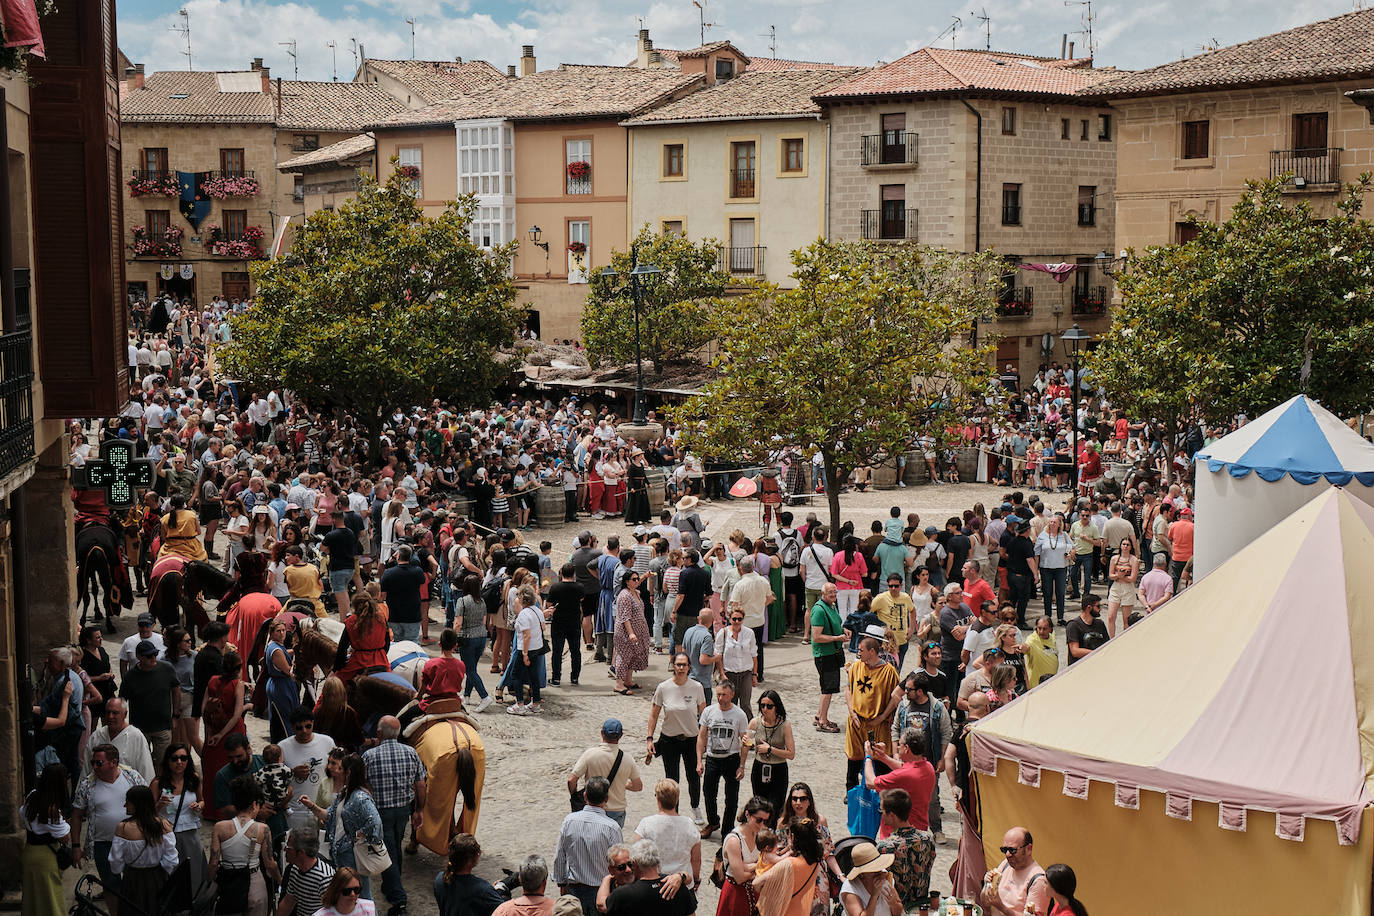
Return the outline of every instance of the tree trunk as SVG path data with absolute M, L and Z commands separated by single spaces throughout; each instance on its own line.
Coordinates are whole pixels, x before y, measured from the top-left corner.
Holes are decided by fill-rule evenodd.
M 840 493 L 843 478 L 847 477 L 849 472 L 837 466 L 833 453 L 825 449 L 821 449 L 825 476 L 825 490 L 829 511 L 829 529 L 832 539 L 836 537 L 841 524 L 840 515 Z

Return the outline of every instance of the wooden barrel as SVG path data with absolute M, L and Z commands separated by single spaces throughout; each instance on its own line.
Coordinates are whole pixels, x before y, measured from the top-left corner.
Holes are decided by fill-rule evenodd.
M 564 522 L 565 510 L 566 505 L 561 484 L 555 484 L 542 486 L 534 492 L 534 515 L 537 528 L 555 528 L 561 526 Z
M 648 500 L 651 519 L 656 519 L 658 515 L 663 509 L 666 503 L 666 474 L 661 468 L 649 468 L 646 472 L 648 491 Z
M 965 446 L 958 449 L 956 455 L 956 466 L 961 482 L 976 482 L 978 463 L 980 456 L 978 448 L 971 446 Z
M 872 484 L 875 489 L 884 490 L 897 488 L 898 473 L 895 459 L 890 458 L 880 463 L 876 464 L 872 467 Z
M 906 452 L 906 462 L 903 474 L 903 480 L 909 486 L 929 483 L 929 472 L 925 462 L 924 453 L 920 448 Z

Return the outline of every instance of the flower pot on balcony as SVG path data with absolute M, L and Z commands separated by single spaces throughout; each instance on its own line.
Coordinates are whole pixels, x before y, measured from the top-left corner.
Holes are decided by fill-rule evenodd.
M 587 252 L 586 245 L 581 242 L 573 242 L 568 245 L 568 284 L 588 284 L 587 259 Z

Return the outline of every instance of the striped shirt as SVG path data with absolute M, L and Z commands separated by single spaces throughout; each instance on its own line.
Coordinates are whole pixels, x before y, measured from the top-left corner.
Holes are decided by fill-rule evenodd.
M 317 859 L 314 866 L 306 872 L 289 864 L 285 878 L 285 893 L 293 897 L 295 904 L 291 912 L 293 916 L 312 916 L 323 907 L 321 899 L 323 892 L 335 873 L 335 868 L 322 860 Z

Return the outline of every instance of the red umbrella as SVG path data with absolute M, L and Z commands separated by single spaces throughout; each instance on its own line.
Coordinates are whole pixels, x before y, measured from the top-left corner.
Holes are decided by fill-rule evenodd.
M 732 496 L 739 498 L 743 498 L 751 496 L 755 494 L 757 490 L 757 486 L 751 478 L 746 478 L 742 477 L 731 487 L 729 491 Z

